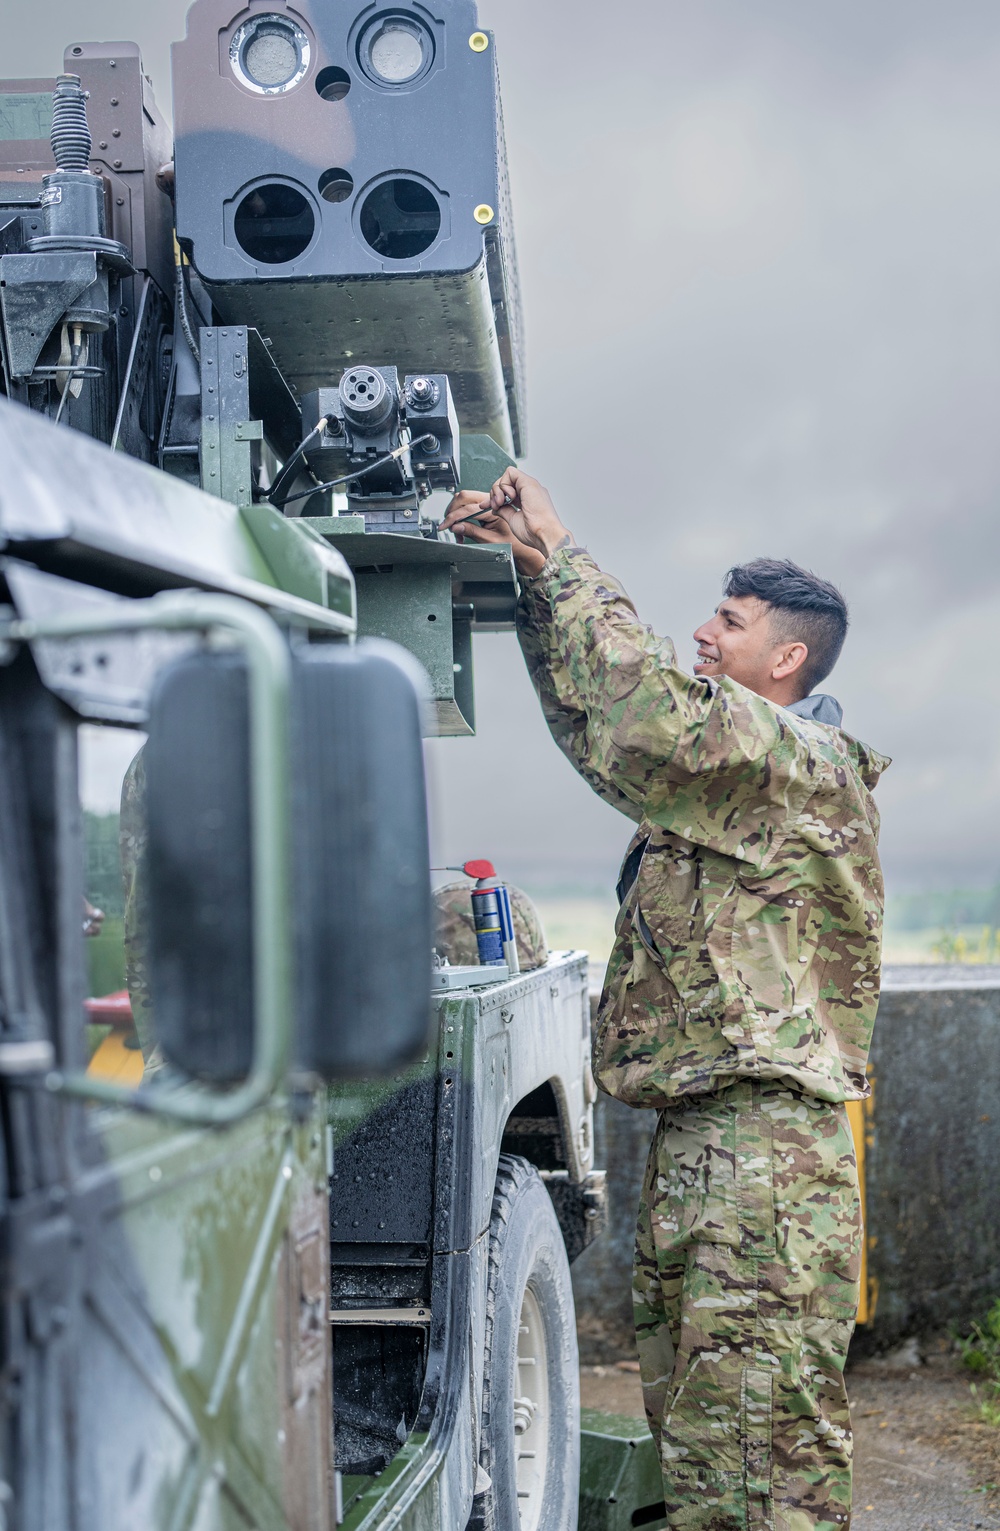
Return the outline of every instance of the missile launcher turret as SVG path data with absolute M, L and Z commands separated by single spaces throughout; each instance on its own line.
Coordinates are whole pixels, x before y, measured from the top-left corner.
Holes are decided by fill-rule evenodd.
M 480 29 L 473 0 L 336 5 L 310 0 L 239 7 L 234 0 L 197 0 L 189 12 L 186 37 L 173 48 L 177 233 L 222 322 L 251 325 L 269 338 L 274 359 L 297 393 L 324 387 L 355 362 L 394 366 L 402 373 L 448 373 L 462 430 L 490 435 L 509 453 L 523 452 L 524 432 L 518 286 L 494 38 Z

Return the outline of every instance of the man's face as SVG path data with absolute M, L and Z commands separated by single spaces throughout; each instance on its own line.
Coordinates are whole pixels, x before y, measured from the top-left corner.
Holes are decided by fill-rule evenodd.
M 789 646 L 775 642 L 768 604 L 753 596 L 725 597 L 712 618 L 696 630 L 693 636 L 698 645 L 698 655 L 694 670 L 696 675 L 716 677 L 724 675 L 761 695 L 768 695 L 773 688 L 774 674 Z

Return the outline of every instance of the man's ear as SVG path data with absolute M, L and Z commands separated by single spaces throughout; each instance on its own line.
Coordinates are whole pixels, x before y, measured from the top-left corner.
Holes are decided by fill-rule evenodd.
M 776 681 L 784 680 L 801 671 L 809 652 L 807 645 L 801 642 L 797 641 L 781 645 L 776 652 L 775 659 L 771 674 L 771 678 Z

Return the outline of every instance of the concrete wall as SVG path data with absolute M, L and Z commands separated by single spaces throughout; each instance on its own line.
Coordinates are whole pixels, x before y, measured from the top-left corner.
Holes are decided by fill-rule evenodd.
M 874 1093 L 866 1149 L 868 1270 L 874 1317 L 856 1338 L 858 1349 L 881 1348 L 908 1334 L 956 1323 L 963 1326 L 1000 1292 L 1000 967 L 886 968 L 871 1060 Z M 581 1255 L 573 1269 L 583 1356 L 593 1362 L 616 1357 L 631 1351 L 630 1269 L 635 1213 L 645 1160 L 655 1124 L 654 1112 L 633 1110 L 601 1096 L 595 1122 L 596 1163 L 608 1170 L 610 1219 L 607 1234 Z

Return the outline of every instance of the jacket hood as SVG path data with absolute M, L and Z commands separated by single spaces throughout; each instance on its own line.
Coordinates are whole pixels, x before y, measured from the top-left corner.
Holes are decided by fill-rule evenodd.
M 848 754 L 866 788 L 870 790 L 876 785 L 881 775 L 891 763 L 891 758 L 878 753 L 865 744 L 846 733 L 842 728 L 843 709 L 835 698 L 827 694 L 812 694 L 784 709 L 800 717 L 829 726 L 838 732 L 847 749 Z
M 813 693 L 788 706 L 785 710 L 807 719 L 839 728 L 843 718 L 843 710 L 838 700 L 829 694 Z

